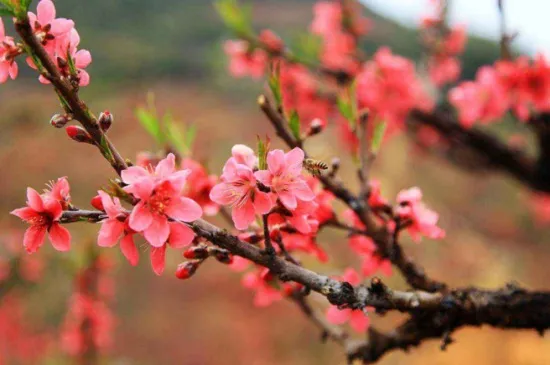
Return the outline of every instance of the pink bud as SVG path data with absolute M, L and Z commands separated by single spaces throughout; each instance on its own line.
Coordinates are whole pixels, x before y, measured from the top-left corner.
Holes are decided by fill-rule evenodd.
M 308 136 L 312 136 L 318 134 L 322 131 L 325 124 L 321 119 L 317 118 L 315 118 L 309 123 Z
M 199 261 L 189 261 L 179 264 L 176 270 L 176 277 L 179 279 L 184 280 L 189 278 L 194 275 L 199 265 Z
M 52 117 L 50 120 L 50 124 L 56 128 L 61 128 L 65 126 L 69 121 L 71 119 L 66 115 L 56 114 L 52 116 Z
M 94 143 L 91 137 L 82 127 L 72 125 L 66 127 L 66 132 L 69 137 L 74 140 L 78 142 L 85 143 L 94 144 Z
M 95 197 L 91 199 L 91 205 L 95 208 L 101 211 L 103 211 L 105 210 L 100 196 L 98 195 L 95 196 Z
M 114 120 L 113 116 L 109 111 L 105 110 L 105 111 L 101 113 L 98 119 L 98 122 L 102 130 L 105 132 L 109 129 L 112 124 Z

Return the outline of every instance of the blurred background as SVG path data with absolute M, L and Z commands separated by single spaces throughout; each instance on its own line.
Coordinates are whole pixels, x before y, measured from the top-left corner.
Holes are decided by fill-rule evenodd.
M 146 103 L 147 92 L 154 92 L 158 110 L 171 113 L 181 124 L 193 124 L 198 128 L 193 157 L 206 164 L 212 173 L 219 173 L 234 143 L 254 144 L 256 134 L 273 133 L 256 106 L 256 97 L 264 85 L 247 80 L 234 80 L 228 76 L 222 44 L 229 36 L 208 0 L 101 0 L 89 1 L 57 0 L 58 16 L 74 19 L 82 38 L 81 47 L 92 51 L 91 84 L 80 93 L 96 114 L 108 108 L 116 117 L 109 134 L 123 156 L 134 160 L 136 152 L 158 148 L 136 121 L 134 109 Z M 103 363 L 114 364 L 345 364 L 341 349 L 335 343 L 320 344 L 320 334 L 291 303 L 283 301 L 259 310 L 252 305 L 253 293 L 241 287 L 240 274 L 209 261 L 192 280 L 179 281 L 172 275 L 181 256 L 170 251 L 166 271 L 161 278 L 153 274 L 145 252 L 135 269 L 125 262 L 117 248 L 106 252 L 116 264 L 111 268 L 115 328 L 113 343 Z M 386 144 L 375 166 L 374 176 L 382 182 L 384 196 L 392 201 L 398 191 L 416 185 L 423 189 L 426 202 L 440 214 L 440 226 L 447 230 L 447 238 L 440 242 L 423 241 L 419 246 L 406 237 L 403 243 L 406 251 L 424 265 L 428 272 L 454 286 L 476 285 L 493 289 L 513 280 L 529 288 L 550 290 L 549 222 L 534 210 L 532 193 L 506 176 L 471 174 L 416 149 L 403 135 Z M 26 186 L 41 190 L 48 181 L 66 175 L 71 183 L 73 202 L 80 207 L 89 207 L 89 200 L 114 174 L 94 148 L 74 142 L 47 122 L 60 108 L 49 87 L 37 83 L 33 73 L 24 71 L 22 79 L 0 85 L 0 164 L 3 168 L 0 185 L 1 256 L 14 255 L 5 247 L 20 246 L 24 225 L 7 213 L 24 204 Z M 48 340 L 47 355 L 21 362 L 10 362 L 10 352 L 15 352 L 14 337 L 6 318 L 16 319 L 13 311 L 0 316 L 0 359 L 10 364 L 71 364 L 70 358 L 59 349 L 60 328 L 74 287 L 73 278 L 89 245 L 94 244 L 97 225 L 72 224 L 73 250 L 65 254 L 55 253 L 48 243 L 31 258 L 44 268 L 37 282 L 20 290 L 20 322 L 26 333 L 43 334 Z M 456 343 L 442 353 L 437 341 L 428 342 L 406 354 L 396 351 L 381 359 L 380 364 L 464 364 L 511 365 L 550 364 L 550 341 L 534 332 L 463 329 L 455 334 Z M 416 26 L 428 1 L 415 0 L 365 1 L 365 12 L 375 23 L 362 47 L 370 53 L 381 45 L 389 45 L 395 53 L 416 59 L 422 56 Z M 472 78 L 477 68 L 498 58 L 499 47 L 491 37 L 498 33 L 497 9 L 494 1 L 455 0 L 456 21 L 470 25 L 476 34 L 469 39 L 463 59 L 463 78 Z M 312 18 L 312 0 L 254 0 L 253 8 L 256 25 L 274 30 L 291 45 L 300 41 Z M 540 31 L 543 2 L 510 0 L 505 4 L 524 11 L 508 11 L 511 29 L 521 32 L 517 45 L 530 53 L 550 43 Z M 322 236 L 321 243 L 335 258 L 325 265 L 308 262 L 314 269 L 327 273 L 339 272 L 355 259 L 340 249 L 347 239 L 342 233 L 332 231 Z M 347 154 L 330 128 L 308 148 L 322 160 Z M 400 314 L 371 319 L 376 327 L 387 330 L 400 321 Z M 387 280 L 393 288 L 407 287 L 396 274 Z M 343 162 L 343 174 L 352 177 L 351 163 Z M 494 15 L 487 18 L 485 10 L 490 2 Z

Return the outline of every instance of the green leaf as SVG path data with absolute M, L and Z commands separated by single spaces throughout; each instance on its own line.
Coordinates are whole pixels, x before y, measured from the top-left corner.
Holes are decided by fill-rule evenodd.
M 30 5 L 32 2 L 32 0 L 22 0 L 20 1 L 21 11 L 23 13 L 27 13 L 29 9 Z
M 271 91 L 274 98 L 276 102 L 277 108 L 282 108 L 282 94 L 280 82 L 280 69 L 278 63 L 271 63 L 271 69 L 270 76 L 268 82 Z
M 349 122 L 351 126 L 355 126 L 355 120 L 354 116 L 353 107 L 351 103 L 343 97 L 339 96 L 337 99 L 337 106 L 339 111 L 345 119 Z
M 138 120 L 145 130 L 155 139 L 157 143 L 162 144 L 164 141 L 164 137 L 162 133 L 161 128 L 156 113 L 154 115 L 150 110 L 140 107 L 136 109 L 135 113 Z
M 266 170 L 267 168 L 267 156 L 268 148 L 266 145 L 258 135 L 257 137 L 258 142 L 257 145 L 257 151 L 259 162 L 258 161 L 258 166 L 260 170 Z
M 298 113 L 294 110 L 293 110 L 290 115 L 289 120 L 289 126 L 291 131 L 293 135 L 297 140 L 301 140 L 300 127 L 300 119 Z
M 228 28 L 237 34 L 242 36 L 253 35 L 253 30 L 251 24 L 251 8 L 249 7 L 240 6 L 236 0 L 218 0 L 214 5 L 216 10 Z
M 193 149 L 194 144 L 197 130 L 195 124 L 191 124 L 187 126 L 185 133 L 185 144 L 187 147 L 190 154 Z
M 173 120 L 171 114 L 166 114 L 163 119 L 166 132 L 166 137 L 169 141 L 171 145 L 175 147 L 181 154 L 186 156 L 190 155 L 195 134 L 195 129 L 193 125 L 188 128 L 181 128 L 179 124 Z
M 308 34 L 300 34 L 292 43 L 292 49 L 294 57 L 297 61 L 304 63 L 308 63 L 313 64 L 318 63 L 321 49 L 322 45 L 322 39 L 318 35 Z
M 386 129 L 387 125 L 387 121 L 378 121 L 375 125 L 371 142 L 371 149 L 372 153 L 376 154 L 380 148 Z
M 0 7 L 0 16 L 12 17 L 16 15 L 15 14 L 14 11 L 5 7 Z

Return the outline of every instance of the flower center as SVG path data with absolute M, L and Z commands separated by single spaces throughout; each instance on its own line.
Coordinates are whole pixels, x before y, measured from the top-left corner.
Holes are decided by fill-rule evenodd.
M 41 214 L 28 219 L 28 223 L 34 226 L 45 226 L 50 224 L 51 222 L 51 218 L 45 215 Z

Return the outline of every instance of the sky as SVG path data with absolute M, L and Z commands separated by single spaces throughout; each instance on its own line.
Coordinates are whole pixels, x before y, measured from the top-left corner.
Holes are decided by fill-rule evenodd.
M 514 44 L 518 45 L 524 50 L 529 53 L 540 51 L 550 55 L 550 21 L 548 17 L 550 13 L 550 0 L 503 0 L 506 15 L 507 27 L 510 33 L 517 31 L 519 34 Z M 470 32 L 487 38 L 498 39 L 500 34 L 497 0 L 453 0 L 450 15 L 451 23 L 457 23 L 466 24 Z M 430 0 L 361 0 L 372 9 L 382 14 L 397 20 L 405 24 L 413 26 L 418 24 L 420 18 L 427 12 Z

